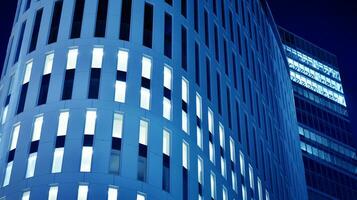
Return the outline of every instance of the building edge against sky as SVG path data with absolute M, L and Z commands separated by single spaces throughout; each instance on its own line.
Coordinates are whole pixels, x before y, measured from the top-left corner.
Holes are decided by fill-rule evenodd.
M 276 200 L 285 199 L 298 200 L 307 198 L 303 165 L 300 149 L 291 84 L 289 79 L 284 51 L 273 19 L 265 1 L 253 1 L 239 0 L 234 1 L 168 0 L 135 1 L 131 0 L 97 0 L 93 1 L 77 0 L 19 0 L 13 28 L 10 38 L 0 86 L 1 119 L 0 170 L 0 198 L 13 199 L 118 199 L 241 199 Z
M 280 27 L 279 30 L 286 52 L 287 59 L 289 64 L 290 76 L 293 83 L 294 94 L 299 128 L 300 142 L 305 168 L 305 173 L 307 182 L 309 199 L 319 200 L 322 199 L 352 199 L 357 196 L 357 159 L 352 132 L 339 71 L 336 56 L 318 47 L 298 36 Z

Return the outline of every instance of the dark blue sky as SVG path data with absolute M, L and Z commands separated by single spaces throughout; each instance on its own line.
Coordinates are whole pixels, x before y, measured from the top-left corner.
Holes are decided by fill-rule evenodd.
M 337 55 L 347 102 L 351 118 L 354 125 L 354 133 L 357 133 L 357 43 L 357 0 L 268 0 L 276 22 L 283 27 L 297 34 L 323 48 Z M 5 0 L 0 7 L 0 66 L 2 67 L 8 40 L 11 29 L 17 1 L 15 0 Z

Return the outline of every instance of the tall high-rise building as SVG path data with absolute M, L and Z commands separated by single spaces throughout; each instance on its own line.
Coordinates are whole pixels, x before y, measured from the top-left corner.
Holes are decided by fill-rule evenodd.
M 217 0 L 211 1 L 191 0 L 20 0 L 9 44 L 1 82 L 1 129 L 2 137 L 0 149 L 0 198 L 13 199 L 80 199 L 105 199 L 148 200 L 168 199 L 183 200 L 210 199 L 305 200 L 307 196 L 291 83 L 288 75 L 287 64 L 277 30 L 265 1 L 251 0 Z
M 296 109 L 300 138 L 300 144 L 303 156 L 309 199 L 314 200 L 349 200 L 357 198 L 357 160 L 350 123 L 348 116 L 340 74 L 338 69 L 336 56 L 322 49 L 294 34 L 280 27 L 279 30 L 283 43 L 289 65 L 290 75 L 293 85 Z

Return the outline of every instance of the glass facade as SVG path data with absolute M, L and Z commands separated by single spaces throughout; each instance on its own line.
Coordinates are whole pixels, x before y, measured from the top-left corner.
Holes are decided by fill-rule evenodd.
M 338 199 L 345 200 L 354 199 L 357 195 L 357 163 L 356 150 L 353 144 L 352 133 L 348 116 L 340 75 L 337 66 L 336 57 L 303 39 L 281 28 L 279 30 L 283 42 L 289 66 L 290 76 L 293 83 L 296 110 L 299 128 L 300 142 L 300 147 L 302 151 L 305 168 L 305 173 L 308 189 L 309 200 Z
M 177 200 L 214 199 L 305 200 L 307 196 L 296 119 L 293 104 L 292 85 L 289 78 L 282 45 L 266 2 L 257 0 L 209 0 L 147 0 L 143 1 L 123 0 L 46 0 L 36 1 L 26 0 L 26 12 L 19 8 L 19 13 L 12 32 L 8 57 L 0 85 L 0 131 L 1 135 L 0 152 L 0 199 L 79 199 Z M 325 74 L 317 79 L 319 84 L 329 83 L 333 92 L 339 85 L 327 79 Z

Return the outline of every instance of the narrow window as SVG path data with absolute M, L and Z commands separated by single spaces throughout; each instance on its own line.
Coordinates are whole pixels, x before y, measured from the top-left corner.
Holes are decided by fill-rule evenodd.
M 164 128 L 163 133 L 163 168 L 162 185 L 162 189 L 165 191 L 169 192 L 170 190 L 170 133 L 166 130 Z
M 137 177 L 139 181 L 141 181 L 145 182 L 147 178 L 147 156 L 148 128 L 149 125 L 147 121 L 143 120 L 140 120 L 139 135 L 139 147 L 138 166 L 138 172 Z
M 70 37 L 71 39 L 80 38 L 81 34 L 82 24 L 84 10 L 85 0 L 76 0 L 74 13 L 73 16 L 72 26 L 71 31 L 71 35 Z
M 201 97 L 197 92 L 196 95 L 196 121 L 197 127 L 196 125 L 197 142 L 198 148 L 199 146 L 202 150 L 203 148 L 203 136 L 201 124 L 202 124 L 202 101 Z
M 172 6 L 173 0 L 165 0 L 166 3 Z
M 108 200 L 117 200 L 118 198 L 118 189 L 114 187 L 109 187 L 108 190 Z
M 93 135 L 95 134 L 96 118 L 97 118 L 96 111 L 94 110 L 88 110 L 86 113 L 85 127 L 84 134 L 87 135 Z
M 214 174 L 213 173 L 212 171 L 210 174 L 210 185 L 211 199 L 214 200 L 216 197 L 216 179 Z
M 214 165 L 215 161 L 215 151 L 213 139 L 214 137 L 214 116 L 213 112 L 209 107 L 208 110 L 208 122 L 209 138 L 209 158 L 210 160 Z
M 250 187 L 254 192 L 254 174 L 252 166 L 249 164 L 249 179 Z
M 228 77 L 229 76 L 229 72 L 228 63 L 229 65 L 228 61 L 227 46 L 227 40 L 225 39 L 223 39 L 223 46 L 224 44 L 223 48 L 224 54 L 223 56 L 224 60 L 225 73 Z
M 20 124 L 16 125 L 15 125 L 14 129 L 13 127 L 11 142 L 10 149 L 10 151 L 16 149 L 17 144 L 20 130 Z
M 13 163 L 13 161 L 10 162 L 6 164 L 8 165 L 6 167 L 4 179 L 3 186 L 4 187 L 8 185 L 9 185 L 10 180 L 12 171 Z
M 130 32 L 131 14 L 132 4 L 132 0 L 123 0 L 122 2 L 121 15 L 120 28 L 120 32 L 119 39 L 122 40 L 129 41 Z
M 142 71 L 141 86 L 141 90 L 140 95 L 141 93 L 140 102 L 140 107 L 147 110 L 150 110 L 151 90 L 150 92 L 151 84 L 151 75 L 152 61 L 150 58 L 144 57 L 142 59 Z
M 205 28 L 204 26 L 205 34 L 205 43 L 208 48 L 209 46 L 209 27 L 208 14 L 207 10 L 204 10 L 204 20 Z
M 164 86 L 163 109 L 163 117 L 167 119 L 167 120 L 171 120 L 172 107 L 171 98 L 172 76 L 172 72 L 171 68 L 165 65 L 164 68 Z
M 225 179 L 227 175 L 226 163 L 225 158 L 225 134 L 223 125 L 220 122 L 219 124 L 219 131 L 220 147 L 220 156 L 221 170 L 221 174 Z
M 247 200 L 247 193 L 246 188 L 242 183 L 242 200 Z
M 228 200 L 228 194 L 227 190 L 223 185 L 222 194 L 222 198 L 223 196 L 222 200 Z
M 198 182 L 198 187 L 199 195 L 199 199 L 202 199 L 203 197 L 203 185 L 204 169 L 203 162 L 202 158 L 198 157 L 197 161 L 198 163 L 197 162 L 198 178 L 197 176 Z
M 146 200 L 146 198 L 145 194 L 141 193 L 138 193 L 137 196 L 136 200 Z
M 107 18 L 108 4 L 108 0 L 99 0 L 98 4 L 97 13 L 96 23 L 95 32 L 95 37 L 105 37 L 106 28 Z
M 99 94 L 100 82 L 101 69 L 102 65 L 104 52 L 103 48 L 95 48 L 93 49 L 92 58 L 92 63 L 90 77 L 89 89 L 88 96 L 89 99 L 98 99 Z
M 263 195 L 262 184 L 260 178 L 257 178 L 258 186 L 258 200 L 263 200 Z
M 53 53 L 46 55 L 45 64 L 43 73 L 41 83 L 38 100 L 37 104 L 40 105 L 42 105 L 46 103 L 48 94 L 49 86 L 51 75 L 53 65 L 54 55 Z
M 128 52 L 124 50 L 119 50 L 118 53 L 117 69 L 117 73 L 115 85 L 115 97 L 114 97 L 116 102 L 124 103 L 125 102 L 126 94 L 126 86 L 127 72 L 128 56 Z
M 199 85 L 200 85 L 200 59 L 199 46 L 197 42 L 195 42 L 195 76 L 196 84 Z
M 216 23 L 214 26 L 214 41 L 215 57 L 216 61 L 219 62 L 219 48 L 218 33 L 218 29 Z
M 181 0 L 181 15 L 185 17 L 186 19 L 187 15 L 187 0 Z
M 208 57 L 206 57 L 206 78 L 207 92 L 207 96 L 210 101 L 211 99 L 211 70 L 210 61 Z
M 27 164 L 27 168 L 25 178 L 29 178 L 34 176 L 35 169 L 37 157 L 37 152 L 33 152 L 35 153 L 31 153 L 29 156 Z
M 181 65 L 184 70 L 187 71 L 187 31 L 185 27 L 183 26 L 181 26 Z
M 77 200 L 87 200 L 88 192 L 88 185 L 79 185 L 78 189 L 78 193 Z
M 188 190 L 189 186 L 188 181 L 188 175 L 189 157 L 189 148 L 188 144 L 184 141 L 183 140 L 182 147 L 182 169 L 183 191 L 182 189 L 183 195 L 183 200 L 188 200 Z
M 216 75 L 217 91 L 217 95 L 218 95 L 217 97 L 218 111 L 221 116 L 222 114 L 222 109 L 221 94 L 221 80 L 219 72 L 217 71 Z
M 123 123 L 123 115 L 118 113 L 114 113 L 113 125 L 112 132 L 112 146 L 110 158 L 109 169 L 109 173 L 118 175 L 120 170 L 120 163 L 122 139 Z
M 245 165 L 244 156 L 242 152 L 240 150 L 240 171 L 242 176 L 245 177 Z
M 19 58 L 22 46 L 22 45 L 24 34 L 25 29 L 26 25 L 26 21 L 24 21 L 21 26 L 21 29 L 17 45 L 16 50 L 14 62 L 13 64 L 17 63 L 17 62 Z
M 221 0 L 221 15 L 222 25 L 225 30 L 226 25 L 225 18 L 225 13 L 226 15 L 225 11 L 225 7 L 224 0 Z
M 23 112 L 25 104 L 28 88 L 29 82 L 30 80 L 33 63 L 32 61 L 26 64 L 24 77 L 23 80 L 21 88 L 20 96 L 17 110 L 17 114 Z
M 60 113 L 58 121 L 57 136 L 65 136 L 67 132 L 68 122 L 69 117 L 69 113 L 68 111 L 64 111 Z
M 80 168 L 80 172 L 89 172 L 91 171 L 91 167 L 93 151 L 93 147 L 91 146 L 84 146 L 82 150 L 81 164 Z
M 62 169 L 62 165 L 64 152 L 64 148 L 62 147 L 60 148 L 56 148 L 54 152 L 53 159 L 52 168 L 51 172 L 54 173 L 60 173 Z
M 232 128 L 232 124 L 231 109 L 231 100 L 230 89 L 227 85 L 226 90 L 226 97 L 227 105 L 226 103 L 227 107 L 228 123 L 230 129 Z
M 61 17 L 63 2 L 63 0 L 57 0 L 55 3 L 53 12 L 52 17 L 50 29 L 48 41 L 48 44 L 51 44 L 56 42 L 57 40 L 59 29 Z
M 232 62 L 233 74 L 234 88 L 237 89 L 238 89 L 238 85 L 237 72 L 236 57 L 235 53 L 232 52 Z
M 189 125 L 188 118 L 188 104 L 189 92 L 189 88 L 188 81 L 186 79 L 182 78 L 181 84 L 182 94 L 182 130 L 186 133 L 188 133 L 189 129 L 188 123 Z
M 198 2 L 198 0 L 194 0 L 193 4 L 194 2 L 194 28 L 197 33 L 198 31 L 198 14 L 199 10 L 198 5 L 199 7 Z
M 172 56 L 172 16 L 167 13 L 165 13 L 165 18 L 164 35 L 164 55 L 171 59 Z
M 27 191 L 23 193 L 21 200 L 30 200 L 30 191 Z
M 24 12 L 26 12 L 30 7 L 31 5 L 31 1 L 33 0 L 26 0 L 26 2 Z
M 49 189 L 48 200 L 57 200 L 58 192 L 58 186 L 51 186 Z
M 35 22 L 33 27 L 31 39 L 29 49 L 29 53 L 35 50 L 37 45 L 39 30 L 40 30 L 40 26 L 42 17 L 43 10 L 42 8 L 36 12 Z
M 73 84 L 74 83 L 75 69 L 77 64 L 78 50 L 79 49 L 70 49 L 68 52 L 67 59 L 67 63 L 66 68 L 65 77 L 62 95 L 62 100 L 67 100 L 72 98 Z
M 153 5 L 149 3 L 145 2 L 144 15 L 144 19 L 143 36 L 143 45 L 149 48 L 152 48 L 153 27 Z

